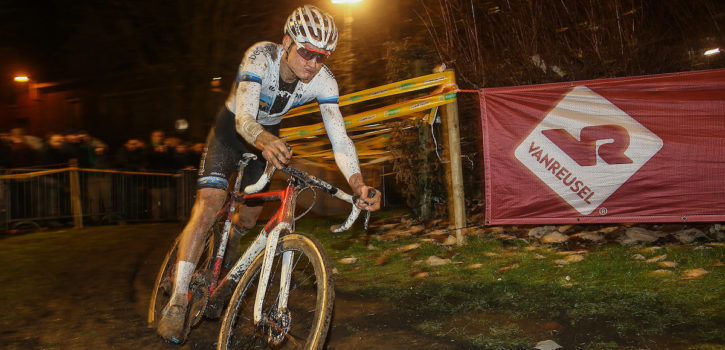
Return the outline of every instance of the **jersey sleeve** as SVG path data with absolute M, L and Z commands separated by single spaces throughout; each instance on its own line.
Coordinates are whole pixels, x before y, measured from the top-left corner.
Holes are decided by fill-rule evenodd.
M 269 68 L 268 54 L 265 51 L 268 47 L 261 43 L 253 46 L 248 49 L 238 69 L 233 91 L 233 111 L 235 115 L 235 125 L 238 133 L 248 142 L 253 144 L 259 134 L 263 129 L 256 120 L 259 108 L 260 99 L 262 84 L 262 79 Z
M 343 118 L 340 111 L 338 103 L 338 87 L 334 77 L 330 74 L 319 94 L 317 98 L 321 113 L 328 137 L 331 143 L 336 164 L 347 180 L 354 174 L 361 173 L 359 163 L 358 156 L 354 144 L 347 134 Z

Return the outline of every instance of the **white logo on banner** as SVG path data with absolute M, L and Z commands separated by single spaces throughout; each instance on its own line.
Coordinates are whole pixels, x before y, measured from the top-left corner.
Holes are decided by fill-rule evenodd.
M 662 148 L 663 143 L 661 139 L 606 99 L 584 86 L 578 86 L 567 94 L 547 115 L 515 150 L 515 157 L 535 175 L 582 215 L 588 215 L 593 211 L 621 186 Z

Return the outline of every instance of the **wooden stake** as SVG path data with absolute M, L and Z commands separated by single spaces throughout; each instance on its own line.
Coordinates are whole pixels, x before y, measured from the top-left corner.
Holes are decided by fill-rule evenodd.
M 71 206 L 72 212 L 74 219 L 74 228 L 78 229 L 83 228 L 83 216 L 81 203 L 80 190 L 78 168 L 78 164 L 77 159 L 70 159 L 70 174 L 69 178 L 70 182 L 71 202 Z
M 443 129 L 447 147 L 446 147 L 449 163 L 446 169 L 446 175 L 449 204 L 449 213 L 450 221 L 449 225 L 455 228 L 457 243 L 460 246 L 465 244 L 465 232 L 463 228 L 466 226 L 466 219 L 464 195 L 460 143 L 460 139 L 457 100 L 442 106 L 443 112 Z

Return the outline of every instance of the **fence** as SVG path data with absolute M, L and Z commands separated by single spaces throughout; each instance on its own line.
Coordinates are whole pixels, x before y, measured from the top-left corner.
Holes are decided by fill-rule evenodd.
M 0 177 L 0 231 L 10 233 L 47 227 L 72 225 L 78 227 L 89 224 L 186 220 L 194 203 L 196 170 L 186 170 L 175 173 L 161 173 L 137 172 L 78 168 L 72 165 L 67 168 L 39 171 L 35 169 L 18 169 L 6 170 Z

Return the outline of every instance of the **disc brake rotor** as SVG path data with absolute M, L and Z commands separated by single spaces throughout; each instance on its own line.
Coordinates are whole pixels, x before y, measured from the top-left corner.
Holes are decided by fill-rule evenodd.
M 270 346 L 274 347 L 278 346 L 284 342 L 290 329 L 291 321 L 291 314 L 287 309 L 279 311 L 274 308 L 269 314 L 265 321 L 267 324 L 268 342 Z

